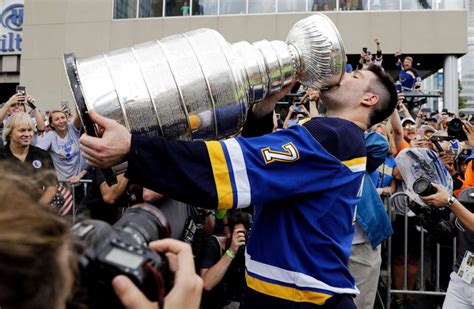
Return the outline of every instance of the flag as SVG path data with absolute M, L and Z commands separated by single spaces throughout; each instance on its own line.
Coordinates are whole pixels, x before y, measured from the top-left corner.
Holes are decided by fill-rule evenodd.
M 59 215 L 63 216 L 69 213 L 73 207 L 74 200 L 71 191 L 66 188 L 62 183 L 58 187 L 56 192 L 50 205 L 52 208 L 56 209 Z

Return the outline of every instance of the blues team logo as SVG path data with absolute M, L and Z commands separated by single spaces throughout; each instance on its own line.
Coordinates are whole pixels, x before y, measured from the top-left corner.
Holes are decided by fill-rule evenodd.
M 38 169 L 42 167 L 42 165 L 41 161 L 37 160 L 35 160 L 32 162 L 32 166 L 36 169 Z

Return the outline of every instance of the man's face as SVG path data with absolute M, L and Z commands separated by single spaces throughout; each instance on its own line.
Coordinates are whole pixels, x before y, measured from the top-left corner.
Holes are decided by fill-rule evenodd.
M 21 124 L 14 127 L 10 134 L 10 139 L 12 144 L 14 144 L 18 146 L 26 147 L 30 145 L 32 140 L 33 134 L 33 128 L 31 127 L 27 124 Z
M 407 142 L 411 142 L 415 136 L 416 132 L 416 125 L 413 123 L 408 121 L 404 123 L 403 128 L 403 133 L 404 137 Z
M 333 86 L 321 92 L 321 98 L 328 111 L 336 108 L 353 106 L 355 107 L 360 104 L 360 101 L 363 95 L 367 93 L 370 83 L 377 77 L 373 72 L 366 70 L 357 70 L 350 73 L 345 73 L 339 85 Z
M 412 66 L 412 61 L 410 59 L 406 59 L 405 57 L 403 64 L 404 69 L 406 70 L 411 68 Z

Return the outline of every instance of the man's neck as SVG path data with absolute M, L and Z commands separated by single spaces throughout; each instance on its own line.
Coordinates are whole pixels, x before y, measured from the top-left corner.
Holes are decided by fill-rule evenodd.
M 25 159 L 29 151 L 29 145 L 27 146 L 19 145 L 14 143 L 10 143 L 10 150 L 14 156 L 21 160 L 23 162 Z
M 358 119 L 354 119 L 354 112 L 346 111 L 331 111 L 327 110 L 326 115 L 329 117 L 334 117 L 344 119 L 352 122 L 364 131 L 368 129 L 368 126 L 362 121 Z

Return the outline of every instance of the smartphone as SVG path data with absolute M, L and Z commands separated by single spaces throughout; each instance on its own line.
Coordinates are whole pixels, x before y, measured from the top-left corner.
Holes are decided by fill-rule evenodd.
M 426 108 L 422 108 L 422 112 L 426 113 L 430 113 L 431 111 L 432 110 L 428 107 L 424 107 Z
M 363 47 L 362 50 L 366 55 L 367 53 L 368 48 L 367 47 Z
M 61 106 L 66 114 L 69 116 L 71 115 L 71 110 L 69 106 L 69 102 L 67 101 L 61 101 Z
M 294 107 L 294 111 L 299 112 L 301 112 L 301 105 L 295 105 Z
M 17 93 L 23 95 L 27 94 L 26 93 L 26 88 L 25 86 L 17 85 L 16 90 Z

